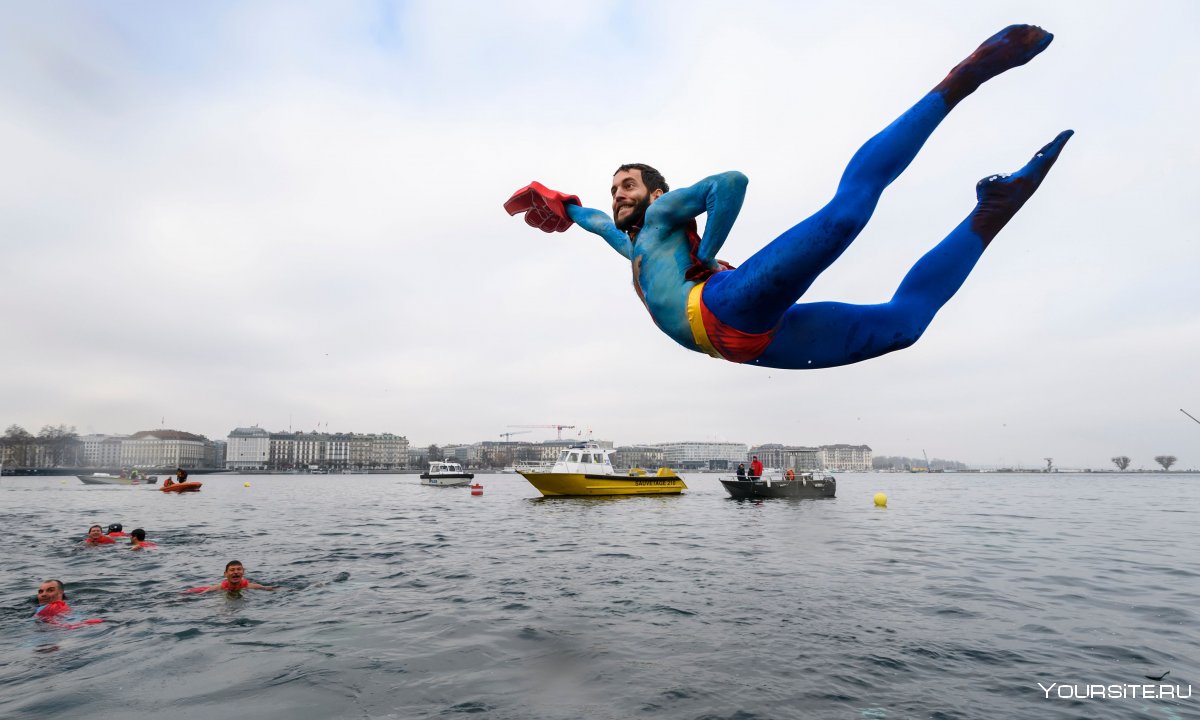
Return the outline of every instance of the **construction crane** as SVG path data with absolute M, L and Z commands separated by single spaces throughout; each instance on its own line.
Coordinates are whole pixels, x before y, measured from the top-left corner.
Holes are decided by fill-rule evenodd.
M 507 427 L 528 428 L 552 428 L 557 430 L 557 439 L 561 441 L 561 433 L 562 429 L 575 429 L 576 426 L 572 425 L 558 424 L 541 424 L 537 425 L 510 425 Z
M 499 435 L 504 438 L 506 442 L 511 442 L 511 436 L 519 434 L 526 434 L 532 431 L 526 430 L 520 430 L 522 431 L 500 433 Z

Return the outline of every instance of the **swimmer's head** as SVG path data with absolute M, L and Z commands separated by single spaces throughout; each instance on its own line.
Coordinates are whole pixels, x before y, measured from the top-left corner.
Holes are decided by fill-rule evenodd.
M 145 541 L 145 533 L 144 529 L 140 528 L 136 528 L 130 533 L 130 537 L 139 541 Z
M 107 532 L 111 533 L 114 532 L 122 532 L 123 528 L 122 524 L 118 523 L 108 525 Z
M 66 600 L 65 590 L 62 581 L 55 579 L 51 579 L 41 583 L 37 591 L 37 600 L 39 604 L 43 605 L 54 602 Z
M 103 534 L 103 528 L 99 525 L 94 525 L 89 528 L 88 533 L 88 538 L 100 538 Z
M 224 574 L 225 578 L 231 581 L 240 581 L 244 576 L 245 572 L 244 567 L 240 561 L 236 560 L 232 560 L 226 565 Z
M 621 165 L 614 174 L 611 188 L 613 216 L 614 222 L 618 229 L 627 232 L 642 225 L 646 211 L 650 204 L 670 189 L 660 172 L 647 165 L 639 163 Z

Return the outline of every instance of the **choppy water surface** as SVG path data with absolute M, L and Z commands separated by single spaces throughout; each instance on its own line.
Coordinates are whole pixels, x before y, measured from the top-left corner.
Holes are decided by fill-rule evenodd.
M 1200 699 L 1064 698 L 1037 685 L 1169 685 L 1181 693 L 1200 683 L 1197 620 L 1200 590 L 1200 477 L 1091 475 L 841 475 L 835 501 L 729 501 L 713 475 L 692 475 L 684 496 L 543 501 L 520 476 L 481 476 L 486 494 L 419 486 L 415 476 L 207 476 L 201 493 L 174 497 L 148 488 L 86 487 L 73 478 L 4 478 L 0 483 L 0 567 L 6 580 L 0 605 L 0 718 L 427 718 L 475 714 L 490 718 L 1132 718 L 1200 718 Z M 29 621 L 39 580 L 64 579 L 74 610 L 107 623 L 73 631 L 37 627 Z M 78 544 L 89 524 L 144 527 L 161 548 L 147 553 Z M 180 590 L 218 581 L 227 559 L 243 560 L 249 578 L 285 588 L 276 593 L 185 595 Z M 877 490 L 889 494 L 889 509 L 872 507 Z

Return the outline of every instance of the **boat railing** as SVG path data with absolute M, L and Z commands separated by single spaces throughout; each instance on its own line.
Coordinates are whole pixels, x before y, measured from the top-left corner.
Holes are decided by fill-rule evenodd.
M 517 472 L 543 473 L 551 471 L 554 465 L 554 461 L 530 461 L 516 463 L 514 467 Z
M 794 471 L 794 478 L 789 478 L 785 472 L 778 472 L 765 473 L 761 476 L 756 478 L 731 476 L 727 478 L 723 477 L 720 479 L 727 479 L 732 481 L 753 482 L 757 482 L 771 484 L 778 484 L 788 482 L 795 480 L 803 480 L 809 482 L 816 480 L 822 480 L 833 476 L 823 471 L 809 471 Z

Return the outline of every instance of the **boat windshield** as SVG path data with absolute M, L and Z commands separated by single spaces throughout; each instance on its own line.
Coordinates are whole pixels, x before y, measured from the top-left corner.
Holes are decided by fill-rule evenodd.
M 584 464 L 592 464 L 610 466 L 611 462 L 606 451 L 594 449 L 580 449 L 562 450 L 557 458 L 559 463 Z

